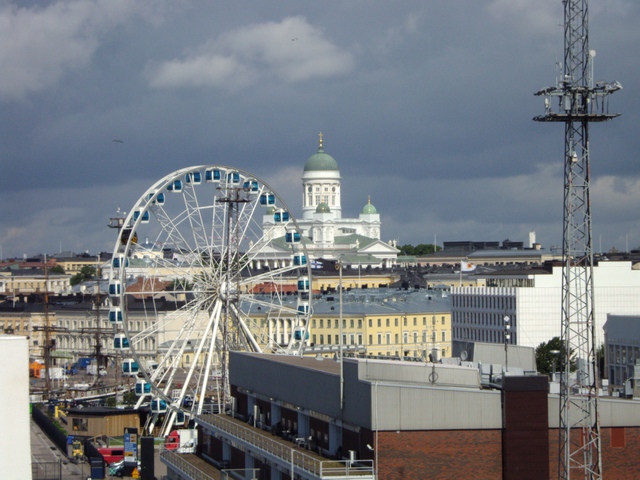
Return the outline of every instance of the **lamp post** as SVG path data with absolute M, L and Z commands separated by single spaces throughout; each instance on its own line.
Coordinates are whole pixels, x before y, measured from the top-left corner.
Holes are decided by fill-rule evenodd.
M 508 371 L 508 343 L 510 339 L 510 317 L 506 314 L 503 319 L 504 323 L 504 338 L 505 360 L 505 375 Z

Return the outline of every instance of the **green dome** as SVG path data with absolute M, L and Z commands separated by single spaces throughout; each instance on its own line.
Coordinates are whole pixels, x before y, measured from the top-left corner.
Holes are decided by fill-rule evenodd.
M 375 206 L 370 203 L 370 200 L 368 200 L 368 203 L 364 206 L 362 210 L 362 214 L 376 214 L 378 213 L 376 208 L 375 207 Z
M 273 215 L 276 211 L 276 207 L 272 205 L 267 208 L 266 213 L 268 215 Z
M 323 147 L 322 132 L 319 135 L 319 147 L 317 153 L 311 156 L 307 161 L 304 168 L 304 172 L 311 171 L 338 171 L 339 169 L 336 160 L 331 156 L 325 153 L 324 152 Z
M 330 213 L 331 211 L 329 205 L 326 203 L 323 202 L 319 204 L 316 209 L 316 213 Z

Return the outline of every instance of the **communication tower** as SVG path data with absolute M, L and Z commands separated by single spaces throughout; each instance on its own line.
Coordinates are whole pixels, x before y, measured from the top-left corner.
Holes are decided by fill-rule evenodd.
M 572 473 L 587 479 L 602 479 L 601 446 L 598 412 L 598 374 L 595 350 L 593 263 L 590 188 L 589 141 L 589 123 L 607 121 L 618 116 L 608 112 L 608 95 L 622 88 L 619 83 L 593 82 L 593 60 L 596 52 L 589 49 L 588 22 L 588 0 L 563 0 L 564 12 L 564 60 L 555 86 L 545 88 L 534 95 L 544 96 L 545 114 L 534 117 L 535 121 L 565 123 L 563 236 L 562 255 L 563 259 L 562 322 L 561 337 L 564 345 L 560 391 L 559 426 L 559 478 L 569 479 Z

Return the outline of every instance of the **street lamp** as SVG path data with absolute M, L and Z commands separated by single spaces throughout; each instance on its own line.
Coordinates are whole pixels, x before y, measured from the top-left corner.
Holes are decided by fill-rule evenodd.
M 510 339 L 510 317 L 506 314 L 503 319 L 504 323 L 504 337 L 505 359 L 505 373 L 508 372 L 508 343 Z

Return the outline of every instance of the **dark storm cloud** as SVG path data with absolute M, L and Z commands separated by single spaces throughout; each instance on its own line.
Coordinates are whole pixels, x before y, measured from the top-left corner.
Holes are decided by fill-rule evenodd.
M 555 82 L 555 61 L 562 58 L 562 1 L 556 0 L 431 1 L 379 2 L 222 2 L 200 1 L 170 3 L 118 0 L 72 0 L 45 2 L 4 2 L 0 8 L 0 83 L 3 200 L 0 206 L 0 242 L 5 256 L 56 250 L 111 250 L 114 237 L 105 225 L 118 207 L 125 210 L 159 177 L 184 166 L 211 163 L 236 165 L 265 179 L 299 214 L 300 178 L 305 159 L 316 151 L 318 131 L 325 132 L 325 150 L 338 160 L 343 178 L 343 213 L 356 216 L 369 197 L 382 215 L 384 239 L 398 238 L 401 244 L 464 239 L 491 240 L 523 240 L 533 230 L 546 248 L 561 241 L 563 129 L 559 126 L 533 123 L 532 117 L 543 112 L 542 101 L 532 93 Z M 591 1 L 590 47 L 596 50 L 595 78 L 620 81 L 625 88 L 611 97 L 611 110 L 624 114 L 617 121 L 592 127 L 594 238 L 601 239 L 603 249 L 640 245 L 636 208 L 640 199 L 638 151 L 639 22 L 640 3 L 630 0 Z

